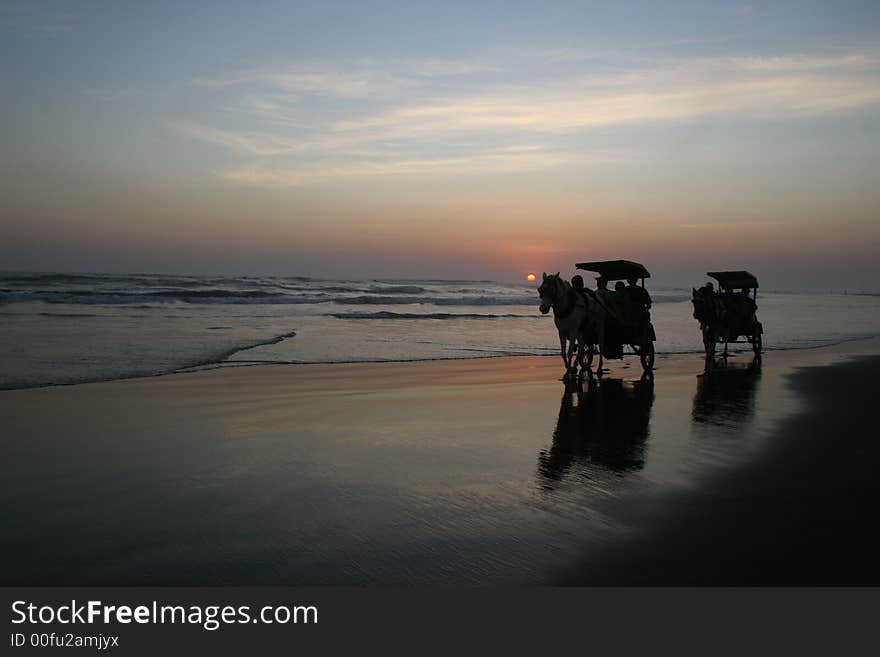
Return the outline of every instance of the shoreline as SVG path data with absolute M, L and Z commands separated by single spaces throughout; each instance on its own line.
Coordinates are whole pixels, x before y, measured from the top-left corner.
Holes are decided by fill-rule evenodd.
M 15 387 L 4 387 L 0 384 L 0 394 L 5 392 L 99 384 L 137 380 L 144 380 L 186 374 L 232 369 L 258 367 L 347 366 L 393 365 L 444 362 L 462 362 L 500 359 L 543 358 L 559 359 L 559 355 L 555 353 L 539 354 L 492 354 L 477 356 L 454 356 L 438 358 L 419 358 L 392 360 L 355 361 L 351 360 L 287 362 L 279 361 L 214 361 L 153 373 L 128 375 L 115 377 L 66 382 L 54 382 Z M 836 349 L 851 344 L 880 342 L 880 336 L 863 336 L 859 337 L 843 338 L 826 344 L 797 347 L 764 347 L 763 354 L 798 352 Z M 665 359 L 671 357 L 702 357 L 703 352 L 699 350 L 690 351 L 656 351 L 657 358 Z M 244 352 L 257 347 L 273 344 L 292 336 L 284 335 L 275 337 L 265 342 L 234 350 L 232 354 Z M 749 347 L 731 350 L 731 357 L 746 357 L 752 355 Z M 629 358 L 636 358 L 634 352 L 626 351 L 625 356 Z M 609 361 L 609 365 L 613 368 L 618 361 Z
M 558 357 L 526 356 L 425 361 L 225 367 L 131 379 L 2 391 L 0 407 L 9 428 L 6 462 L 0 466 L 0 503 L 13 528 L 0 542 L 3 584 L 212 585 L 357 585 L 655 583 L 657 575 L 635 580 L 627 570 L 640 556 L 639 539 L 656 546 L 657 519 L 698 497 L 718 478 L 741 469 L 751 471 L 777 442 L 779 427 L 802 416 L 805 396 L 787 382 L 799 380 L 802 368 L 829 366 L 880 353 L 880 340 L 868 340 L 827 347 L 769 352 L 759 370 L 751 371 L 744 354 L 733 355 L 727 373 L 707 388 L 700 355 L 658 355 L 654 380 L 646 388 L 636 358 L 613 362 L 602 383 L 575 394 L 558 380 L 563 371 Z M 708 583 L 683 573 L 668 583 Z M 588 564 L 606 563 L 602 575 Z

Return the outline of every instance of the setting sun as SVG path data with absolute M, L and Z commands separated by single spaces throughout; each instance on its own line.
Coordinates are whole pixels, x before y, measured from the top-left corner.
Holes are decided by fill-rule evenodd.
M 528 273 L 526 279 L 527 277 L 527 281 L 532 282 L 536 280 L 536 275 L 533 273 Z

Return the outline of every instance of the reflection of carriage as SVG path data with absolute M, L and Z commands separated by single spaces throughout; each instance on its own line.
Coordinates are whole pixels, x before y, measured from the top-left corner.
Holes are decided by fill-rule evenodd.
M 693 401 L 692 418 L 695 425 L 705 424 L 713 427 L 726 426 L 737 426 L 749 418 L 755 412 L 757 386 L 761 378 L 761 363 L 759 358 L 747 364 L 738 364 L 728 363 L 717 367 L 708 365 L 705 372 L 697 376 L 697 390 Z M 717 431 L 708 431 L 707 433 L 715 442 L 719 437 Z
M 539 453 L 539 469 L 544 489 L 549 490 L 556 488 L 558 482 L 570 475 L 581 481 L 601 481 L 605 473 L 623 474 L 643 468 L 645 463 L 646 441 L 649 435 L 650 419 L 654 396 L 653 377 L 645 373 L 639 381 L 626 382 L 616 378 L 590 379 L 585 386 L 566 386 L 562 396 L 558 418 L 550 448 Z
M 707 272 L 706 274 L 718 282 L 719 288 L 717 292 L 707 287 L 693 290 L 694 316 L 700 323 L 707 359 L 714 356 L 716 344 L 724 343 L 724 355 L 727 355 L 729 344 L 750 344 L 756 357 L 761 355 L 763 328 L 761 322 L 756 318 L 758 279 L 747 271 Z
M 622 359 L 624 354 L 623 347 L 628 344 L 639 357 L 643 368 L 647 372 L 653 369 L 655 357 L 654 342 L 656 338 L 649 311 L 650 301 L 646 291 L 642 294 L 649 301 L 645 304 L 632 304 L 627 294 L 623 294 L 609 290 L 597 290 L 589 292 L 605 310 L 604 341 L 599 347 L 603 358 Z M 645 279 L 651 276 L 644 266 L 638 263 L 624 260 L 576 263 L 577 269 L 594 272 L 608 283 L 630 279 L 640 279 L 641 290 L 645 291 Z M 591 362 L 593 354 L 591 344 L 587 355 Z

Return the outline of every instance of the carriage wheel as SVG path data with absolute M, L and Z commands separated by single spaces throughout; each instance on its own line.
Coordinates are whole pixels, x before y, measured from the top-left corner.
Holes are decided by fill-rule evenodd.
M 649 371 L 653 370 L 655 357 L 654 345 L 652 341 L 648 341 L 646 345 L 641 348 L 639 353 L 642 366 L 645 371 Z
M 762 351 L 762 335 L 759 333 L 754 333 L 751 338 L 751 342 L 755 356 L 760 356 Z

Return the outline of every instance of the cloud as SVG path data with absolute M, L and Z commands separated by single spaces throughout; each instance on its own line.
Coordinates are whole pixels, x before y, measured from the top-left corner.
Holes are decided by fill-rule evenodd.
M 758 221 L 740 220 L 735 221 L 721 221 L 697 223 L 689 223 L 679 224 L 679 228 L 687 230 L 714 231 L 733 231 L 749 229 L 776 228 L 783 228 L 787 226 L 791 226 L 791 222 L 774 220 L 762 220 Z
M 334 177 L 407 174 L 424 171 L 453 172 L 458 166 L 473 172 L 481 166 L 493 172 L 543 166 L 566 159 L 566 153 L 550 151 L 548 144 L 561 136 L 604 126 L 731 117 L 759 120 L 794 119 L 859 109 L 880 103 L 880 49 L 867 49 L 777 56 L 739 56 L 628 62 L 625 69 L 611 72 L 586 64 L 562 76 L 551 65 L 542 73 L 532 70 L 527 77 L 506 73 L 499 62 L 430 60 L 402 62 L 392 70 L 380 70 L 375 62 L 359 62 L 349 70 L 261 72 L 193 81 L 196 88 L 220 89 L 231 94 L 221 106 L 237 117 L 234 126 L 221 128 L 194 122 L 177 122 L 171 127 L 188 137 L 223 146 L 240 154 L 269 160 L 225 174 L 227 179 L 249 184 L 298 185 Z M 511 150 L 487 153 L 488 144 L 504 146 L 526 142 L 541 143 L 541 158 L 521 158 Z M 343 164 L 316 168 L 313 159 Z M 533 56 L 546 63 L 547 53 Z M 381 162 L 371 158 L 378 152 Z
M 478 153 L 463 157 L 416 159 L 390 159 L 331 164 L 308 165 L 292 168 L 277 167 L 262 165 L 252 165 L 222 172 L 223 179 L 251 186 L 266 187 L 295 187 L 336 178 L 358 178 L 374 176 L 425 175 L 435 176 L 492 174 L 525 172 L 555 166 L 561 163 L 561 157 L 547 153 L 535 147 L 513 147 L 501 151 Z
M 168 124 L 170 129 L 182 135 L 228 148 L 239 153 L 248 155 L 267 156 L 295 153 L 303 148 L 295 141 L 283 136 L 257 132 L 235 132 L 188 122 L 172 122 Z
M 458 78 L 487 73 L 496 73 L 502 70 L 500 66 L 491 62 L 476 60 L 431 58 L 387 61 L 362 60 L 342 69 L 334 68 L 318 63 L 312 65 L 300 64 L 294 67 L 243 71 L 218 76 L 194 78 L 190 83 L 196 87 L 220 89 L 236 87 L 293 94 L 342 98 L 380 98 L 412 92 L 420 87 L 442 78 Z

